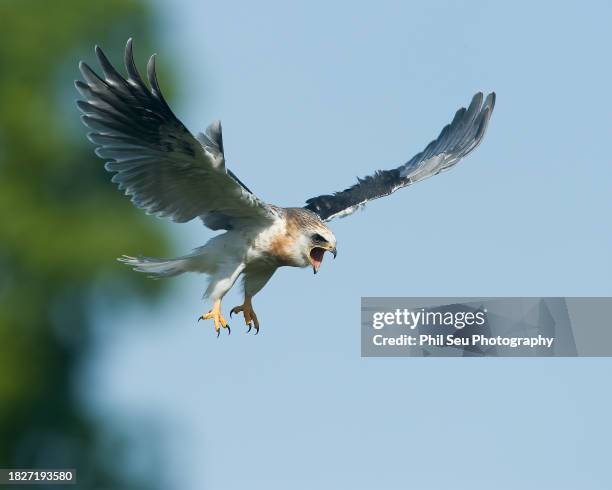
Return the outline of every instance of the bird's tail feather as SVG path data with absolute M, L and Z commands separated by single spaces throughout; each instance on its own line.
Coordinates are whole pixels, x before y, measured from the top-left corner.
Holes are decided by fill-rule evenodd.
M 146 273 L 150 275 L 153 278 L 172 277 L 187 272 L 187 258 L 165 259 L 150 257 L 133 257 L 124 255 L 116 260 L 132 267 L 134 271 Z

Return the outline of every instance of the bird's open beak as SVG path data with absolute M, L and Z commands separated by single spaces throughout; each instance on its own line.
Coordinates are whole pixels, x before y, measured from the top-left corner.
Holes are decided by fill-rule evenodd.
M 313 273 L 316 274 L 318 271 L 322 263 L 325 251 L 329 251 L 333 255 L 335 260 L 337 255 L 337 251 L 336 247 L 331 248 L 315 247 L 310 250 L 310 261 L 313 269 Z

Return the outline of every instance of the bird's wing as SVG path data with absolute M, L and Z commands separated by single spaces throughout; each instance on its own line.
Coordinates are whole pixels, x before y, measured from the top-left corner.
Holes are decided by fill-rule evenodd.
M 324 222 L 334 218 L 349 215 L 369 201 L 388 195 L 403 187 L 437 174 L 455 165 L 462 158 L 475 149 L 482 140 L 489 122 L 495 103 L 495 93 L 490 93 L 483 102 L 483 93 L 477 93 L 473 98 L 468 108 L 459 109 L 451 123 L 444 127 L 439 136 L 424 149 L 405 164 L 395 169 L 378 171 L 373 175 L 358 179 L 358 183 L 342 191 L 329 195 L 323 195 L 306 200 L 306 208 L 317 213 Z
M 206 225 L 214 229 L 229 229 L 244 221 L 271 220 L 275 218 L 275 210 L 256 197 L 225 165 L 221 126 L 219 122 L 211 124 L 204 134 L 194 137 L 173 113 L 161 93 L 155 72 L 155 54 L 150 58 L 147 68 L 150 89 L 145 84 L 134 63 L 131 38 L 127 43 L 125 54 L 126 78 L 117 72 L 99 47 L 95 49 L 103 74 L 102 79 L 84 62 L 79 65 L 84 81 L 76 81 L 75 85 L 84 99 L 77 102 L 84 124 L 93 130 L 87 137 L 97 146 L 96 154 L 107 161 L 105 169 L 115 173 L 112 179 L 131 199 L 134 204 L 148 213 L 161 217 L 168 217 L 177 222 L 185 222 L 199 216 Z

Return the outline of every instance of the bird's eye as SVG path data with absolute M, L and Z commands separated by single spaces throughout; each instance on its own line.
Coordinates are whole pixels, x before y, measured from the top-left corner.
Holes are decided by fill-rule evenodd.
M 312 241 L 315 242 L 326 243 L 327 241 L 326 239 L 319 234 L 316 233 L 311 236 Z

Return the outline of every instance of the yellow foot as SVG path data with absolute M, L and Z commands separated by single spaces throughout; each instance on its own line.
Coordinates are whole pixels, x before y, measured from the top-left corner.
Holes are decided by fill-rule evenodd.
M 247 334 L 254 327 L 256 336 L 259 332 L 259 323 L 256 315 L 252 307 L 251 301 L 249 297 L 245 297 L 244 305 L 236 306 L 230 310 L 230 318 L 234 313 L 238 313 L 242 312 L 244 316 L 245 323 L 248 327 Z
M 212 309 L 208 313 L 204 314 L 198 318 L 198 321 L 202 320 L 213 319 L 214 323 L 215 330 L 217 333 L 217 337 L 219 337 L 221 328 L 226 328 L 228 331 L 228 335 L 232 333 L 229 325 L 221 313 L 221 301 L 217 300 L 214 304 Z

